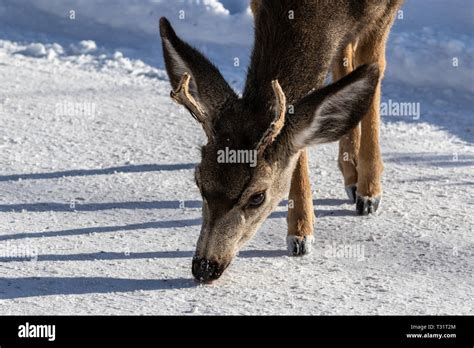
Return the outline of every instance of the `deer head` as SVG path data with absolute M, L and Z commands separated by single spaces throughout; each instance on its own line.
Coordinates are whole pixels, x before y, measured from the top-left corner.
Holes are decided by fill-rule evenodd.
M 254 97 L 239 98 L 214 66 L 200 53 L 178 38 L 168 21 L 163 18 L 159 21 L 166 67 L 173 90 L 171 94 L 172 99 L 186 107 L 194 118 L 201 124 L 207 136 L 208 143 L 202 147 L 202 161 L 195 170 L 195 180 L 203 199 L 203 222 L 192 264 L 192 273 L 197 280 L 207 282 L 219 278 L 245 242 L 249 240 L 288 192 L 291 177 L 300 151 L 310 145 L 336 141 L 357 125 L 370 106 L 379 77 L 378 68 L 374 65 L 363 66 L 336 83 L 311 92 L 292 104 L 292 112 L 288 112 L 285 94 L 277 80 L 268 85 L 270 100 L 260 100 Z M 246 159 L 254 157 L 256 161 L 240 161 L 230 158 L 222 160 L 222 154 L 230 151 L 236 154 L 247 154 Z

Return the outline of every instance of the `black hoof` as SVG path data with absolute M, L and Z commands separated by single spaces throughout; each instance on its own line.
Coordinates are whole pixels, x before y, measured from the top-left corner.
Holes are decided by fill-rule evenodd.
M 356 210 L 358 215 L 365 215 L 374 214 L 377 210 L 379 206 L 381 200 L 381 196 L 375 197 L 364 197 L 360 196 L 357 192 L 356 197 Z
M 345 187 L 346 192 L 349 199 L 352 203 L 356 203 L 356 193 L 357 187 L 354 183 L 354 185 L 349 185 Z
M 291 255 L 296 256 L 302 256 L 311 253 L 312 245 L 314 241 L 314 240 L 313 236 L 306 236 L 302 237 L 296 236 L 288 236 L 287 239 L 287 246 L 289 251 Z

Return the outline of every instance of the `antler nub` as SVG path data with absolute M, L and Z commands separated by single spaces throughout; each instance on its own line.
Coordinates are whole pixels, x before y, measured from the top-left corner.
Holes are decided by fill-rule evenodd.
M 274 137 L 278 135 L 283 127 L 285 122 L 286 108 L 286 97 L 277 79 L 272 82 L 272 87 L 275 94 L 276 100 L 276 114 L 275 121 L 273 122 L 275 129 Z M 273 138 L 272 141 L 275 139 Z
M 184 106 L 198 122 L 202 124 L 203 128 L 209 139 L 211 139 L 213 135 L 213 130 L 209 123 L 208 119 L 204 110 L 191 94 L 189 90 L 189 84 L 191 79 L 191 75 L 189 73 L 185 72 L 182 77 L 180 82 L 176 90 L 171 90 L 170 97 L 176 102 Z
M 258 155 L 262 155 L 267 147 L 272 143 L 280 133 L 285 123 L 286 107 L 286 98 L 284 93 L 278 81 L 273 79 L 272 86 L 276 98 L 275 113 L 275 118 L 266 131 L 259 142 L 257 146 L 257 151 Z

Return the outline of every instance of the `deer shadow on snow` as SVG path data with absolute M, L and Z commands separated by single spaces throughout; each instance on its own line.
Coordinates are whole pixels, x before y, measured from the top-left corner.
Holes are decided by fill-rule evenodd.
M 38 296 L 63 295 L 82 295 L 96 293 L 108 293 L 184 289 L 197 287 L 198 283 L 192 278 L 142 279 L 137 279 L 106 277 L 49 277 L 0 278 L 0 299 L 14 299 Z M 34 262 L 50 261 L 81 261 L 141 259 L 158 259 L 181 258 L 191 259 L 193 251 L 159 251 L 157 252 L 143 252 L 126 254 L 117 252 L 103 252 L 84 254 L 60 255 L 38 255 Z M 240 252 L 239 257 L 243 258 L 264 257 L 278 257 L 287 255 L 286 251 L 280 250 L 248 250 Z M 0 258 L 0 262 L 9 262 L 18 261 L 18 259 L 4 259 Z
M 0 299 L 13 299 L 38 296 L 59 295 L 77 295 L 94 293 L 131 292 L 141 290 L 147 291 L 191 288 L 197 286 L 193 278 L 147 279 L 133 279 L 95 276 L 85 277 L 64 276 L 56 277 L 6 277 L 0 278 Z M 108 233 L 150 229 L 158 229 L 196 227 L 201 225 L 201 218 L 190 218 L 177 220 L 155 221 L 115 226 L 107 226 L 85 227 L 63 230 L 9 234 L 0 234 L 0 242 L 14 240 L 36 238 L 73 236 L 94 233 Z M 79 202 L 72 210 L 69 204 L 44 202 L 40 203 L 0 204 L 0 213 L 24 210 L 34 212 L 68 212 L 81 211 L 88 212 L 115 209 L 181 209 L 181 201 L 171 201 L 91 203 Z M 100 169 L 75 170 L 47 173 L 25 174 L 0 176 L 0 182 L 23 180 L 39 180 L 60 178 L 66 176 L 79 176 L 110 175 L 119 172 L 135 173 L 139 172 L 156 171 L 185 170 L 194 168 L 194 163 L 186 164 L 125 166 Z M 35 261 L 42 262 L 91 261 L 109 260 L 193 258 L 193 251 L 179 251 L 130 252 L 126 254 L 122 252 L 99 252 L 79 254 L 48 254 L 38 255 Z M 239 253 L 239 258 L 267 258 L 284 257 L 288 255 L 286 250 L 244 250 Z M 314 205 L 335 207 L 347 203 L 346 199 L 315 199 Z M 335 216 L 354 215 L 352 211 L 341 210 L 325 211 L 329 215 Z M 201 208 L 202 202 L 198 200 L 190 200 L 183 203 L 186 208 Z M 275 219 L 287 218 L 287 211 L 276 211 L 269 217 Z M 0 258 L 0 263 L 15 262 L 21 261 L 30 262 L 25 259 Z M 288 201 L 281 201 L 280 208 L 288 205 Z
M 57 295 L 78 295 L 98 293 L 149 291 L 193 288 L 199 285 L 193 278 L 143 279 L 136 279 L 105 277 L 72 277 L 34 277 L 12 278 L 0 278 L 0 299 L 14 299 L 27 297 Z M 60 254 L 38 255 L 34 262 L 94 261 L 103 260 L 154 259 L 186 258 L 191 259 L 194 251 L 177 251 L 137 252 L 126 253 L 120 252 L 102 252 L 83 254 Z M 246 250 L 239 253 L 239 258 L 283 257 L 289 254 L 283 250 Z M 19 261 L 19 259 L 5 258 L 0 258 L 0 263 Z M 24 262 L 33 262 L 24 260 Z
M 14 299 L 38 296 L 63 295 L 82 295 L 96 293 L 130 292 L 142 290 L 143 291 L 162 290 L 192 288 L 198 286 L 192 278 L 158 279 L 134 279 L 120 278 L 98 277 L 70 277 L 35 277 L 13 278 L 0 278 L 0 299 Z

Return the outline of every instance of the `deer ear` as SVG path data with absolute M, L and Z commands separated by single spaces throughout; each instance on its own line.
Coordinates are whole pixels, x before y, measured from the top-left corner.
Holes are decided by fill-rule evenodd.
M 362 66 L 337 82 L 309 94 L 296 104 L 294 110 L 294 115 L 289 115 L 287 125 L 289 132 L 291 147 L 295 152 L 303 148 L 311 145 L 336 141 L 346 134 L 358 124 L 370 108 L 379 79 L 379 70 L 376 64 Z
M 230 99 L 237 98 L 235 93 L 222 76 L 216 67 L 201 53 L 183 41 L 178 37 L 167 19 L 163 17 L 160 20 L 160 34 L 162 39 L 164 59 L 173 90 L 177 90 L 179 88 L 183 78 L 186 74 L 190 75 L 188 91 L 195 101 L 205 113 L 207 118 L 211 118 L 210 123 L 217 113 Z

